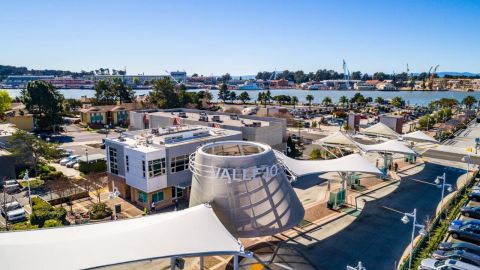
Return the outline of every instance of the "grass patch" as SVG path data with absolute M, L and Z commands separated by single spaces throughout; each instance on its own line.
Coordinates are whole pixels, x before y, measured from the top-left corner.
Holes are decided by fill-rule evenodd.
M 33 188 L 38 188 L 44 185 L 46 183 L 43 180 L 39 179 L 29 180 L 30 184 L 30 188 L 35 189 Z M 22 181 L 18 183 L 23 187 L 26 188 L 28 187 L 28 182 L 26 181 Z

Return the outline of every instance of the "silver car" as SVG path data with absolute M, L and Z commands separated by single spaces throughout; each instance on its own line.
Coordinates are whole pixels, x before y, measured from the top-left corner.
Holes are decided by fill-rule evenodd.
M 417 268 L 420 270 L 479 270 L 478 266 L 473 265 L 469 264 L 459 261 L 450 259 L 446 260 L 425 259 L 421 261 L 421 265 Z

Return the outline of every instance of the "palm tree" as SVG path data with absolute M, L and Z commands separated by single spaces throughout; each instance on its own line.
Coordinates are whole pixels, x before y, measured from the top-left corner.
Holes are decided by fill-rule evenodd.
M 343 105 L 347 104 L 348 102 L 348 98 L 345 96 L 341 96 L 339 99 L 339 103 Z
M 294 108 L 294 110 L 297 103 L 298 105 L 298 101 L 299 101 L 297 96 L 292 96 L 291 101 L 292 105 L 293 103 Z
M 322 104 L 326 106 L 330 105 L 332 102 L 331 98 L 327 96 L 322 100 Z
M 380 104 L 384 104 L 385 100 L 381 97 L 380 96 L 375 99 L 375 103 Z
M 314 99 L 314 96 L 309 94 L 309 95 L 306 96 L 306 100 L 308 101 L 309 105 L 309 109 L 311 109 L 311 104 Z
M 468 96 L 464 98 L 462 102 L 464 105 L 470 109 L 473 105 L 473 104 L 477 102 L 476 98 L 473 96 Z

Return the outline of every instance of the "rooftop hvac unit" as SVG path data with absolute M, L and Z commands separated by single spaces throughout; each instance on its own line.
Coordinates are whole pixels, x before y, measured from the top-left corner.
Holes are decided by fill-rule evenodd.
M 213 116 L 212 117 L 212 121 L 219 122 L 221 122 L 220 116 L 216 115 L 215 115 Z
M 239 120 L 239 116 L 237 115 L 230 115 L 230 119 L 235 120 Z
M 208 122 L 209 120 L 208 121 L 208 116 L 204 115 L 200 115 L 199 120 L 199 121 Z

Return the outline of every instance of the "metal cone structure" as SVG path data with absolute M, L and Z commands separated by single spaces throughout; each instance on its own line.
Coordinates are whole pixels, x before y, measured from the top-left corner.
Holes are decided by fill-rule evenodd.
M 193 173 L 190 200 L 190 207 L 205 203 L 210 202 L 215 212 L 226 228 L 236 237 L 254 237 L 272 235 L 286 230 L 298 224 L 304 218 L 304 209 L 288 180 L 271 147 L 261 143 L 241 141 L 224 141 L 201 146 L 190 158 L 190 169 Z

